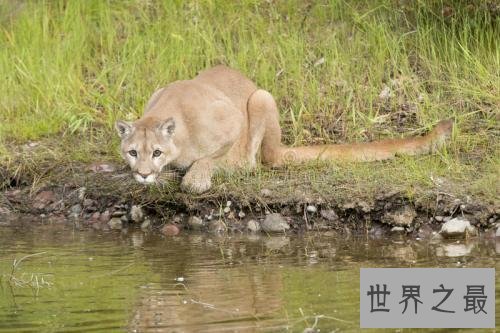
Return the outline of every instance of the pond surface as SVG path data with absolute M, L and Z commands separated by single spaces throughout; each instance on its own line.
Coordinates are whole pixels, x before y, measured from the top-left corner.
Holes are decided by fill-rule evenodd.
M 497 248 L 494 240 L 442 243 L 406 239 L 372 240 L 366 237 L 348 238 L 327 233 L 285 236 L 244 235 L 219 237 L 199 234 L 187 234 L 175 237 L 164 237 L 155 233 L 145 234 L 141 231 L 113 232 L 82 230 L 66 225 L 36 225 L 25 227 L 0 227 L 0 332 L 262 332 L 302 332 L 305 328 L 314 327 L 324 332 L 359 332 L 359 267 L 497 267 Z M 393 329 L 369 332 L 413 332 Z M 495 307 L 499 308 L 498 282 Z M 442 332 L 455 332 L 459 330 L 431 330 Z

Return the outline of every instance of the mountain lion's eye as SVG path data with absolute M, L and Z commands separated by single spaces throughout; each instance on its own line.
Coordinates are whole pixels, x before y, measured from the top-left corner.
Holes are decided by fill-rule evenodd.
M 153 155 L 153 157 L 157 157 L 161 155 L 162 153 L 161 151 L 157 149 L 158 150 L 154 150 Z
M 130 150 L 128 153 L 133 157 L 137 157 L 137 151 L 135 150 Z

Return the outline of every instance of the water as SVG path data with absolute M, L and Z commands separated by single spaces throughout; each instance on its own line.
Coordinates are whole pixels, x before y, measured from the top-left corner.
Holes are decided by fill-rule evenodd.
M 320 328 L 322 332 L 359 332 L 359 267 L 497 267 L 497 250 L 494 240 L 431 244 L 425 241 L 403 239 L 371 240 L 365 237 L 346 238 L 327 233 L 273 237 L 244 235 L 221 237 L 193 234 L 167 238 L 156 234 L 145 234 L 140 231 L 114 232 L 75 229 L 67 225 L 32 225 L 28 227 L 0 227 L 0 332 L 112 332 L 116 331 L 147 332 L 301 332 L 308 327 Z M 14 259 L 18 260 L 30 254 L 13 268 Z M 379 332 L 413 332 L 393 329 Z M 438 330 L 442 332 L 455 332 L 459 330 Z

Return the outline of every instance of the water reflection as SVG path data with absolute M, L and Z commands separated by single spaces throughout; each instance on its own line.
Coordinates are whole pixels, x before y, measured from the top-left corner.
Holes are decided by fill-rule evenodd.
M 0 332 L 22 330 L 31 331 L 126 330 L 140 332 L 212 332 L 230 331 L 245 332 L 282 330 L 299 331 L 312 326 L 328 331 L 335 329 L 354 332 L 359 331 L 359 267 L 496 267 L 497 243 L 493 240 L 472 240 L 456 242 L 434 242 L 401 238 L 387 239 L 371 239 L 367 237 L 352 237 L 348 239 L 328 234 L 311 234 L 290 237 L 284 236 L 245 235 L 222 237 L 193 234 L 167 238 L 134 230 L 124 233 L 87 230 L 81 231 L 62 224 L 22 228 L 4 227 L 0 229 L 0 273 L 2 277 L 0 296 Z M 13 259 L 34 253 L 44 253 L 25 260 L 14 272 L 15 276 L 43 274 L 50 276 L 51 287 L 42 286 L 36 295 L 31 287 L 12 286 L 9 282 Z

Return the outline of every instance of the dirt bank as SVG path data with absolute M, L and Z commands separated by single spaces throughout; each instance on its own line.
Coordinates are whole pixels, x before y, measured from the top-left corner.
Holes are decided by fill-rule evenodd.
M 274 183 L 267 182 L 264 187 L 248 192 L 225 188 L 223 183 L 204 195 L 198 196 L 179 192 L 177 180 L 170 181 L 163 186 L 144 187 L 134 182 L 126 169 L 108 163 L 92 164 L 76 164 L 47 170 L 47 175 L 35 177 L 28 170 L 13 172 L 4 168 L 0 170 L 3 181 L 0 196 L 0 214 L 3 218 L 3 223 L 13 223 L 18 213 L 39 216 L 41 221 L 66 223 L 65 221 L 76 222 L 80 225 L 101 229 L 119 229 L 136 225 L 146 229 L 158 230 L 169 235 L 175 235 L 185 229 L 197 229 L 214 233 L 249 231 L 273 231 L 273 227 L 288 232 L 311 230 L 334 230 L 338 232 L 364 232 L 379 236 L 391 232 L 421 237 L 440 229 L 442 224 L 456 217 L 467 220 L 480 230 L 492 230 L 499 218 L 500 210 L 496 202 L 482 202 L 469 195 L 451 193 L 439 188 L 425 191 L 418 189 L 411 193 L 399 191 L 395 188 L 364 192 L 359 189 L 359 184 L 353 184 L 350 189 L 344 184 L 332 186 L 328 192 L 316 190 L 313 183 L 304 182 L 296 190 L 294 196 L 286 195 L 280 188 L 284 179 L 278 176 Z

